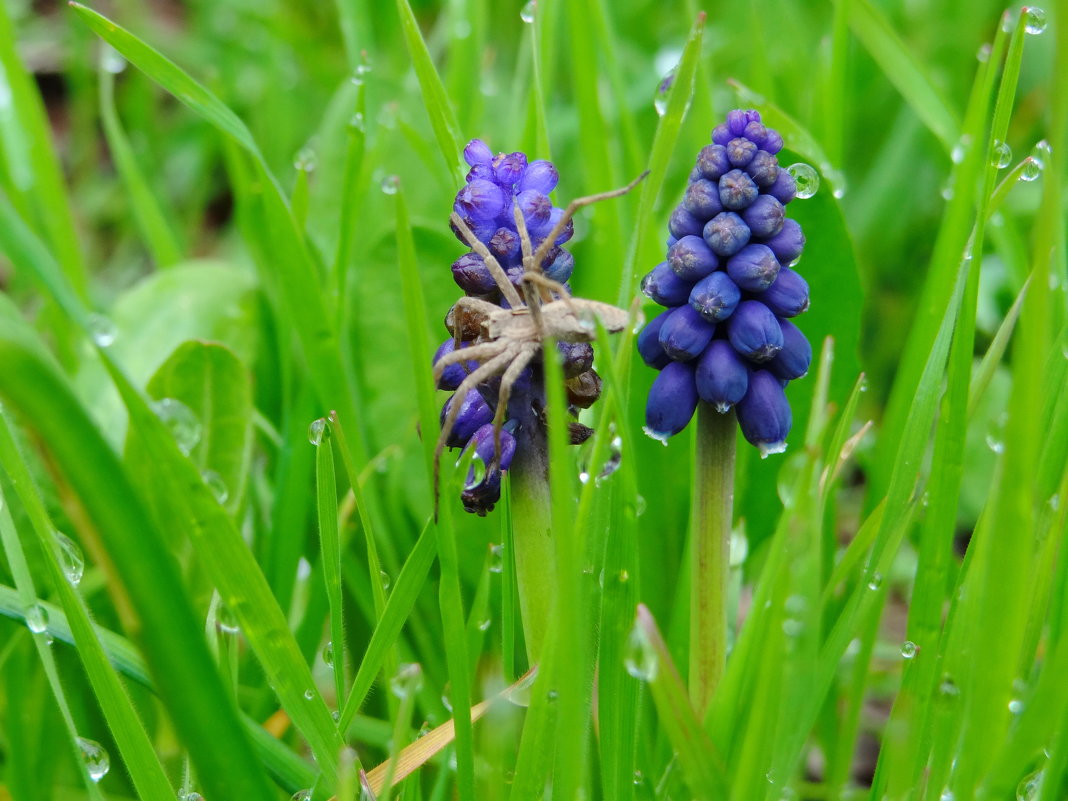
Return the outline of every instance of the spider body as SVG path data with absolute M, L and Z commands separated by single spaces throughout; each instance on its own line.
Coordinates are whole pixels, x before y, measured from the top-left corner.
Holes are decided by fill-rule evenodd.
M 575 211 L 596 201 L 622 195 L 644 178 L 644 174 L 623 189 L 574 200 L 535 250 L 518 204 L 513 209 L 523 255 L 522 296 L 491 252 L 473 233 L 461 217 L 454 212 L 450 220 L 469 245 L 484 261 L 508 309 L 477 297 L 462 297 L 449 311 L 445 323 L 457 346 L 435 363 L 433 376 L 437 386 L 445 369 L 451 365 L 462 364 L 468 373 L 457 388 L 442 424 L 434 455 L 435 512 L 438 504 L 440 459 L 468 394 L 492 379 L 500 378 L 494 413 L 494 455 L 489 470 L 497 469 L 501 453 L 500 433 L 513 388 L 524 372 L 540 356 L 545 342 L 551 340 L 573 343 L 592 342 L 596 335 L 596 319 L 610 332 L 618 332 L 626 326 L 629 316 L 626 311 L 606 303 L 571 297 L 567 287 L 545 276 L 542 266 L 555 240 L 570 222 Z M 467 368 L 472 363 L 478 364 L 474 369 Z

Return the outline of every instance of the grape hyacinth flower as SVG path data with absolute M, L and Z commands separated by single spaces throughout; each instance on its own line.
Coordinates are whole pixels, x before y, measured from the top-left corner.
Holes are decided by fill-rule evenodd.
M 642 280 L 642 293 L 669 310 L 653 320 L 637 339 L 643 361 L 662 372 L 649 393 L 646 432 L 663 442 L 686 427 L 698 406 L 695 397 L 722 413 L 735 409 L 743 435 L 765 455 L 783 451 L 791 423 L 790 408 L 783 391 L 788 381 L 804 376 L 811 360 L 811 347 L 799 329 L 789 320 L 809 308 L 808 285 L 794 267 L 806 239 L 796 221 L 786 218 L 783 208 L 796 197 L 796 185 L 789 171 L 779 166 L 776 155 L 783 145 L 781 135 L 763 125 L 756 110 L 734 110 L 712 133 L 712 143 L 701 149 L 682 201 L 670 215 L 667 257 Z
M 503 290 L 510 281 L 517 293 L 506 293 L 514 299 L 522 295 L 523 262 L 522 237 L 515 214 L 519 211 L 532 247 L 537 250 L 564 215 L 564 209 L 555 207 L 549 197 L 560 180 L 555 166 L 547 160 L 531 160 L 522 152 L 494 155 L 486 143 L 475 138 L 466 146 L 463 156 L 470 169 L 464 186 L 457 193 L 452 208 L 484 251 L 473 249 L 458 258 L 452 265 L 453 278 L 465 295 L 506 309 L 513 305 Z M 498 373 L 488 378 L 464 397 L 445 444 L 472 454 L 472 465 L 460 498 L 466 511 L 483 516 L 500 500 L 502 478 L 537 428 L 544 426 L 543 413 L 545 402 L 540 348 L 510 383 L 506 410 L 497 410 L 503 376 Z M 593 350 L 589 343 L 558 342 L 571 412 L 590 406 L 601 393 L 601 380 L 592 368 Z M 540 266 L 546 278 L 565 288 L 574 267 L 574 259 L 563 246 L 574 233 L 570 221 L 548 246 Z M 434 364 L 461 348 L 477 348 L 481 330 L 478 323 L 456 325 L 449 319 L 446 324 L 452 334 L 435 352 Z M 480 360 L 448 362 L 437 383 L 440 389 L 456 391 L 467 376 L 479 369 Z M 487 251 L 505 272 L 504 288 L 495 278 L 484 255 Z M 572 441 L 580 441 L 590 430 L 573 423 Z M 503 426 L 496 444 L 493 423 L 500 411 Z M 469 244 L 464 231 L 454 223 L 453 231 L 464 244 Z M 452 406 L 451 397 L 441 410 L 443 425 Z

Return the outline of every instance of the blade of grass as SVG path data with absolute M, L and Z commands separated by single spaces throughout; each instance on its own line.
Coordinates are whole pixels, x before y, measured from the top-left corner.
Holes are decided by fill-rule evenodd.
M 119 607 L 141 622 L 140 635 L 160 693 L 184 742 L 189 746 L 206 791 L 219 797 L 267 797 L 267 788 L 227 692 L 220 681 L 171 556 L 115 456 L 73 396 L 64 379 L 7 322 L 0 322 L 0 351 L 9 370 L 0 375 L 0 393 L 13 408 L 31 420 L 76 494 L 74 503 L 84 516 L 81 531 L 103 539 Z
M 322 567 L 329 607 L 330 648 L 332 652 L 332 666 L 338 708 L 344 707 L 345 657 L 341 571 L 341 548 L 338 524 L 338 507 L 332 443 L 325 429 L 316 450 L 316 491 Z
M 632 296 L 635 267 L 639 259 L 645 262 L 648 248 L 645 243 L 645 232 L 650 230 L 655 203 L 662 189 L 670 159 L 677 141 L 683 118 L 690 104 L 698 61 L 700 57 L 706 13 L 699 12 L 685 46 L 668 96 L 666 108 L 658 123 L 648 163 L 649 175 L 642 185 L 637 214 L 634 223 L 634 234 L 621 273 L 621 282 L 617 298 L 617 304 L 626 305 Z
M 42 501 L 35 489 L 30 473 L 13 439 L 6 417 L 0 413 L 0 459 L 30 520 L 29 528 L 34 534 L 52 583 L 55 588 L 76 644 L 76 649 L 135 788 L 142 797 L 167 798 L 173 791 L 151 742 L 129 696 L 109 662 L 96 635 L 86 606 L 63 572 L 58 561 L 54 530 Z M 18 549 L 18 540 L 14 538 L 5 545 Z M 24 559 L 13 559 L 9 552 L 9 564 L 16 565 Z

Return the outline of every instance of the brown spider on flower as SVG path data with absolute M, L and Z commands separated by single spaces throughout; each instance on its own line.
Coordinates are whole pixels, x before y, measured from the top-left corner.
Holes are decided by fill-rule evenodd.
M 522 250 L 522 297 L 498 261 L 455 211 L 450 220 L 469 245 L 484 261 L 497 286 L 510 308 L 505 308 L 475 297 L 461 297 L 446 315 L 446 326 L 453 335 L 456 347 L 435 363 L 433 376 L 437 386 L 445 369 L 452 364 L 478 362 L 478 367 L 468 373 L 456 390 L 435 447 L 433 482 L 436 508 L 438 499 L 441 456 L 467 395 L 479 385 L 499 375 L 501 379 L 493 422 L 494 444 L 493 470 L 501 456 L 500 435 L 513 386 L 549 339 L 573 343 L 592 342 L 596 334 L 595 320 L 599 320 L 608 332 L 618 332 L 627 325 L 628 312 L 606 303 L 570 296 L 566 287 L 544 275 L 542 266 L 554 243 L 578 209 L 599 201 L 620 196 L 628 192 L 649 173 L 645 172 L 623 188 L 574 200 L 535 250 L 532 245 L 524 217 L 517 204 L 512 208 Z M 461 342 L 471 342 L 462 349 Z

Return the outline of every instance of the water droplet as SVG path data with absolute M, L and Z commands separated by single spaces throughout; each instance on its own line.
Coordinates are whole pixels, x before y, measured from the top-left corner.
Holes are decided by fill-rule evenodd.
M 366 131 L 366 126 L 364 114 L 360 112 L 355 112 L 350 118 L 348 124 L 350 130 L 362 133 Z
M 647 502 L 644 496 L 641 495 L 637 495 L 635 501 L 635 517 L 639 517 L 643 515 L 647 508 Z
M 339 710 L 335 710 L 331 712 L 331 716 L 332 720 L 336 723 L 340 721 L 341 714 Z
M 479 622 L 478 626 L 479 630 L 483 632 L 487 631 L 491 627 L 492 620 L 487 618 Z
M 989 449 L 996 454 L 1001 454 L 1004 450 L 1004 432 L 1007 421 L 1007 415 L 1003 414 L 990 421 L 988 429 L 985 436 L 985 441 Z
M 421 690 L 423 683 L 423 676 L 421 666 L 417 663 L 404 663 L 399 667 L 398 672 L 390 679 L 390 689 L 393 694 L 402 701 L 413 696 Z
M 25 622 L 30 631 L 36 634 L 44 633 L 47 629 L 49 621 L 49 616 L 47 610 L 41 604 L 34 604 L 26 609 L 24 616 Z
M 909 660 L 913 659 L 919 651 L 919 647 L 912 641 L 905 641 L 901 648 L 901 653 L 903 658 Z
M 881 573 L 876 571 L 871 574 L 868 583 L 868 588 L 874 591 L 879 589 L 882 585 L 883 577 Z
M 578 476 L 580 483 L 584 484 L 588 483 L 589 479 L 589 473 L 586 471 L 581 471 Z
M 59 563 L 66 580 L 73 586 L 78 586 L 84 574 L 85 561 L 81 550 L 77 544 L 61 532 L 56 531 L 54 536 L 59 549 Z
M 599 482 L 609 477 L 617 471 L 621 465 L 622 455 L 622 438 L 617 436 L 611 441 L 609 457 L 605 462 L 597 478 Z
M 382 179 L 380 186 L 382 192 L 388 195 L 392 195 L 396 194 L 399 188 L 399 178 L 395 175 L 389 175 Z
M 558 690 L 552 689 L 547 692 L 546 697 L 549 702 L 555 702 L 559 699 L 559 695 Z
M 999 169 L 1004 169 L 1011 163 L 1012 157 L 1012 152 L 1010 146 L 1006 143 L 1000 140 L 994 140 L 991 150 L 991 165 Z
M 179 793 L 177 797 L 177 801 L 204 801 L 203 797 L 200 793 L 193 791 Z
M 782 630 L 785 635 L 792 638 L 798 637 L 804 631 L 804 625 L 803 621 L 793 618 L 785 618 L 782 623 Z
M 951 181 L 948 181 L 942 188 L 940 193 L 943 199 L 947 201 L 951 200 L 954 196 L 954 191 L 953 186 Z
M 987 62 L 989 59 L 992 51 L 992 47 L 991 43 L 983 43 L 978 49 L 976 56 L 977 60 L 983 63 Z
M 388 590 L 391 583 L 391 579 L 388 573 L 383 570 L 379 570 L 379 580 L 383 590 Z
M 94 343 L 101 348 L 105 348 L 110 346 L 114 343 L 116 336 L 116 329 L 114 323 L 107 317 L 101 314 L 93 313 L 88 316 L 86 323 L 87 330 Z
M 202 472 L 202 479 L 211 491 L 216 500 L 219 504 L 225 504 L 229 497 L 228 488 L 220 475 L 216 472 L 212 470 L 206 470 Z
M 939 801 L 955 801 L 955 797 L 953 793 L 949 788 L 945 788 L 939 797 Z
M 317 156 L 315 150 L 309 146 L 306 146 L 301 149 L 296 156 L 294 162 L 294 166 L 299 172 L 311 173 L 317 168 Z
M 649 437 L 654 440 L 659 442 L 667 448 L 669 435 L 665 433 L 660 433 L 653 431 L 649 426 L 644 426 L 642 430 Z
M 666 113 L 669 95 L 672 87 L 676 78 L 677 68 L 672 68 L 666 73 L 658 83 L 654 95 L 654 107 L 658 116 L 662 116 Z
M 659 665 L 658 656 L 644 629 L 636 622 L 628 636 L 624 654 L 624 667 L 630 675 L 642 681 L 651 681 L 656 678 Z
M 1034 158 L 1034 156 L 1029 156 L 1024 160 L 1023 167 L 1020 177 L 1021 181 L 1030 182 L 1035 181 L 1040 176 L 1043 169 L 1043 164 Z
M 1025 32 L 1032 35 L 1038 35 L 1044 32 L 1047 26 L 1047 16 L 1045 11 L 1039 7 L 1025 6 L 1022 10 L 1023 21 L 1025 26 Z
M 321 444 L 328 429 L 328 424 L 326 418 L 320 418 L 315 420 L 309 425 L 308 432 L 308 439 L 311 444 L 317 446 Z
M 1018 715 L 1022 713 L 1024 709 L 1024 704 L 1022 700 L 1014 698 L 1009 701 L 1008 708 L 1011 714 Z
M 794 179 L 797 188 L 796 193 L 796 197 L 800 199 L 806 199 L 811 197 L 818 191 L 820 182 L 819 175 L 814 168 L 807 164 L 803 163 L 797 163 L 787 167 L 787 171 Z
M 306 789 L 295 792 L 291 797 L 291 801 L 310 801 L 312 794 L 311 789 Z
M 955 698 L 960 694 L 960 689 L 951 675 L 947 674 L 943 674 L 939 687 L 939 692 L 943 697 L 950 698 Z
M 1016 795 L 1017 801 L 1034 801 L 1039 797 L 1045 772 L 1041 769 L 1026 776 L 1020 783 L 1017 788 Z
M 441 701 L 443 706 L 450 715 L 453 711 L 453 707 L 450 699 L 447 693 L 443 693 L 441 697 Z
M 835 187 L 832 191 L 832 196 L 836 199 L 840 200 L 845 197 L 846 192 L 846 188 L 840 185 Z M 799 256 L 795 261 L 796 263 L 800 258 Z
M 116 50 L 108 44 L 102 44 L 100 54 L 100 65 L 107 73 L 116 74 L 120 73 L 125 69 L 127 62 L 125 58 Z
M 1048 500 L 1047 502 L 1051 510 L 1055 512 L 1058 511 L 1060 503 L 1060 497 L 1059 493 L 1054 493 Z
M 216 612 L 216 625 L 219 630 L 230 635 L 234 635 L 240 632 L 240 626 L 237 620 L 228 606 L 220 603 L 217 607 Z
M 729 554 L 729 563 L 730 567 L 739 567 L 746 561 L 748 554 L 748 541 L 745 531 L 733 530 L 730 535 Z
M 466 490 L 471 490 L 477 488 L 485 480 L 487 472 L 487 465 L 480 455 L 476 451 L 471 457 L 469 473 L 464 485 Z
M 107 751 L 96 741 L 82 737 L 77 737 L 76 742 L 81 752 L 83 761 L 89 776 L 93 782 L 98 782 L 108 773 L 110 766 L 110 760 Z
M 966 137 L 962 137 L 954 146 L 951 151 L 951 160 L 955 165 L 963 162 L 967 147 L 970 143 L 968 142 Z
M 535 17 L 536 9 L 537 5 L 536 0 L 528 0 L 528 2 L 523 5 L 520 13 L 520 17 L 523 22 L 527 24 L 533 24 Z
M 322 653 L 324 663 L 329 667 L 333 668 L 335 658 L 333 645 L 332 641 L 328 641 L 324 647 Z
M 501 574 L 503 570 L 503 562 L 504 550 L 502 544 L 494 544 L 490 546 L 490 551 L 489 572 Z
M 1036 143 L 1030 155 L 1033 161 L 1038 165 L 1039 169 L 1043 169 L 1049 164 L 1052 154 L 1052 150 L 1051 146 L 1047 140 L 1043 139 Z
M 183 454 L 188 456 L 201 439 L 203 426 L 195 414 L 187 405 L 173 398 L 163 398 L 151 404 L 153 410 L 156 415 L 164 424 L 174 438 L 179 449 Z

